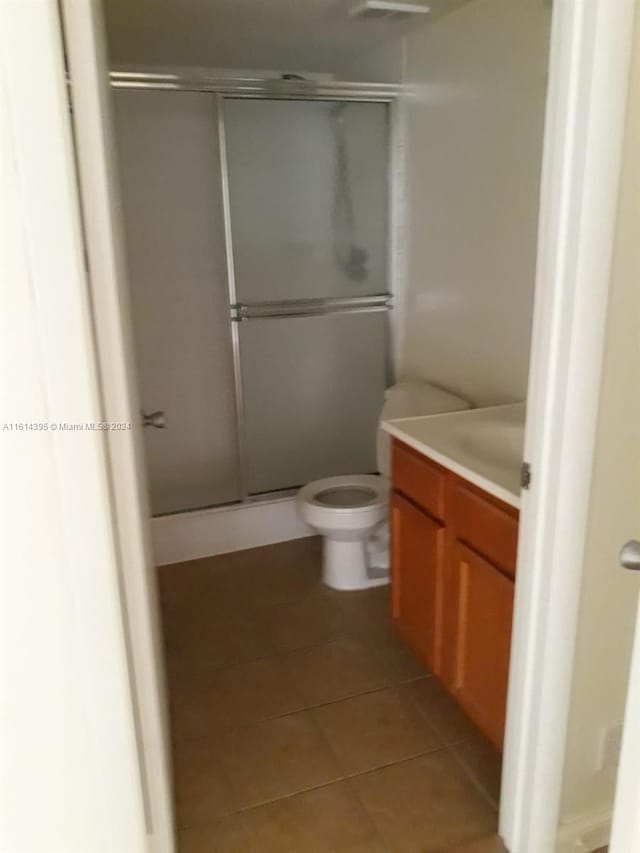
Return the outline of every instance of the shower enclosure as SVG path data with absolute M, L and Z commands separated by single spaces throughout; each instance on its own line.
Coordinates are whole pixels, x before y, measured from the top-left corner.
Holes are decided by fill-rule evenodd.
M 311 89 L 306 84 L 275 81 L 184 81 L 152 75 L 112 74 L 140 396 L 145 413 L 157 412 L 144 434 L 153 514 L 164 514 L 274 496 L 324 475 L 374 472 L 376 425 L 389 375 L 389 172 L 391 87 L 328 84 Z

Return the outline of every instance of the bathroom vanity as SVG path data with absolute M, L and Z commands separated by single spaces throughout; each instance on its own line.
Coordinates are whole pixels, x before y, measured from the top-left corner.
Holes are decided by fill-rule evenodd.
M 382 426 L 392 436 L 391 553 L 391 606 L 393 623 L 401 638 L 436 677 L 498 749 L 503 745 L 518 531 L 519 481 L 525 406 L 518 404 L 437 416 L 389 421 Z

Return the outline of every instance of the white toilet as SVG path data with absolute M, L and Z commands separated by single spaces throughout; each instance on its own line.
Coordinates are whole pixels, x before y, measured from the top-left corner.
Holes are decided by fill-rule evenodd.
M 297 496 L 297 508 L 302 519 L 324 537 L 323 548 L 323 583 L 337 590 L 356 590 L 389 583 L 388 508 L 390 465 L 390 443 L 388 435 L 379 427 L 377 438 L 377 461 L 380 475 L 346 475 L 330 477 L 314 481 L 301 488 Z M 461 398 L 427 383 L 417 382 L 403 382 L 387 389 L 380 419 L 384 420 L 442 413 L 470 408 L 470 404 Z

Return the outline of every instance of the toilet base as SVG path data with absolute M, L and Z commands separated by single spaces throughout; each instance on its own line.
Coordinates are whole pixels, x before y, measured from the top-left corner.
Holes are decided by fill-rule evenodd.
M 384 585 L 389 583 L 389 574 L 377 577 L 370 577 L 368 571 L 368 564 L 366 544 L 364 540 L 352 540 L 346 541 L 334 539 L 325 536 L 323 543 L 323 582 L 332 589 L 344 591 L 351 591 Z M 379 569 L 373 571 L 379 574 Z

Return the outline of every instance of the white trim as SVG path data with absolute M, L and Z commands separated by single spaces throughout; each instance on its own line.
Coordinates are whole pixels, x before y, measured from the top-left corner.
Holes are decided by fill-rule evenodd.
M 163 652 L 159 626 L 155 568 L 152 563 L 139 410 L 134 371 L 119 197 L 110 111 L 110 97 L 101 10 L 97 0 L 61 0 L 71 83 L 76 148 L 90 282 L 104 420 L 132 423 L 133 431 L 117 431 L 105 433 L 111 477 L 111 497 L 117 524 L 120 573 L 126 605 L 129 652 L 132 660 L 139 744 L 143 766 L 146 829 L 150 848 L 155 853 L 173 853 L 174 841 L 169 739 Z
M 610 853 L 627 853 L 638 850 L 640 846 L 640 775 L 638 771 L 640 764 L 640 727 L 637 722 L 640 718 L 640 600 L 639 600 L 635 626 L 633 649 L 626 706 L 619 768 L 617 778 L 610 847 Z
M 557 847 L 554 853 L 589 853 L 608 844 L 611 830 L 612 813 L 610 808 L 578 816 L 566 823 L 562 823 L 559 828 L 557 842 Z M 633 848 L 624 848 L 627 852 Z
M 175 514 L 154 518 L 151 523 L 154 557 L 157 565 L 165 565 L 309 536 L 314 533 L 298 516 L 293 498 L 265 502 L 258 502 Z
M 578 605 L 590 485 L 623 134 L 634 7 L 634 0 L 599 3 L 570 0 L 554 5 L 541 204 L 534 328 L 524 457 L 532 464 L 532 491 L 523 493 L 500 822 L 500 833 L 512 853 L 550 853 L 555 850 Z

